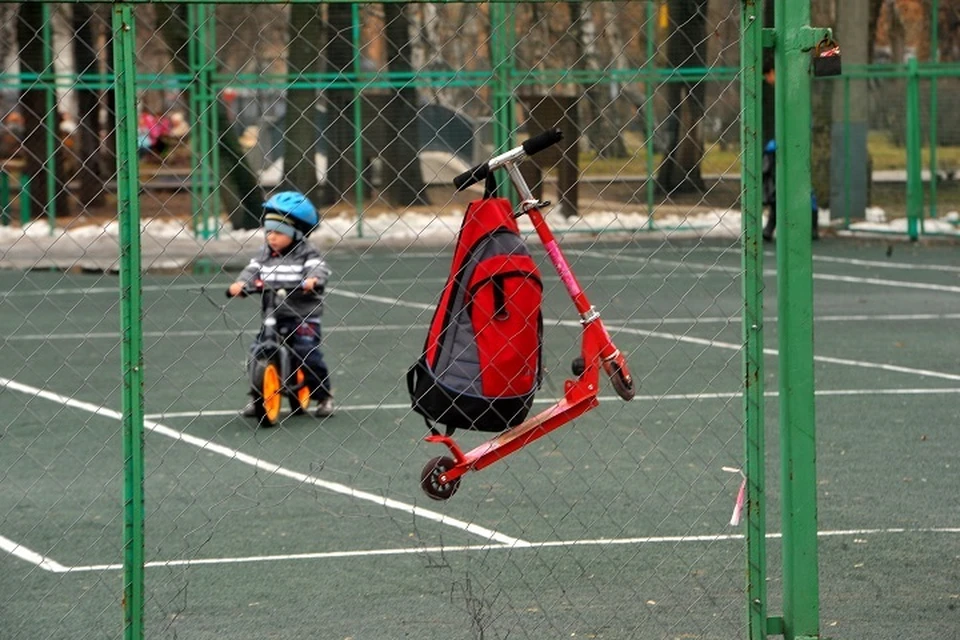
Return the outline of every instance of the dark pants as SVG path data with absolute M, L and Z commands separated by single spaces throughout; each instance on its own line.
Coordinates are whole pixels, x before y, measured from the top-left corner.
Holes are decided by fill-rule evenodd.
M 776 226 L 776 212 L 777 206 L 775 201 L 768 203 L 769 215 L 763 231 L 763 237 L 767 240 L 772 240 Z M 818 238 L 819 234 L 818 225 L 819 211 L 818 207 L 811 207 L 812 224 L 811 231 L 813 238 Z
M 314 401 L 321 402 L 332 395 L 328 369 L 321 348 L 321 326 L 319 322 L 307 322 L 300 324 L 279 322 L 277 328 L 285 344 L 292 353 L 293 361 L 293 366 L 302 368 L 305 374 L 305 382 L 311 390 L 311 397 Z M 251 346 L 251 355 L 256 354 L 262 344 L 263 336 L 262 329 Z

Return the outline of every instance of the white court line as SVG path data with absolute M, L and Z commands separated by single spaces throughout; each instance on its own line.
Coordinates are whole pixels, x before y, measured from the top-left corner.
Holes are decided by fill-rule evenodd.
M 395 298 L 364 293 L 354 292 L 338 288 L 330 288 L 327 293 L 353 299 L 383 303 L 392 306 L 398 306 L 426 310 L 433 310 L 436 306 L 436 302 L 428 303 L 421 303 L 405 301 Z
M 814 361 L 851 366 L 870 369 L 878 369 L 891 372 L 932 377 L 942 379 L 960 381 L 960 374 L 953 374 L 931 370 L 914 368 L 866 361 L 819 356 L 814 355 Z M 626 327 L 619 327 L 609 324 L 606 328 L 612 333 L 621 333 L 638 335 L 730 350 L 738 351 L 743 348 L 741 344 L 729 343 L 720 341 Z M 766 355 L 779 356 L 778 350 L 768 348 L 763 350 Z M 580 326 L 580 322 L 568 321 L 563 321 L 558 324 L 570 326 Z
M 813 317 L 815 322 L 841 323 L 858 322 L 874 322 L 939 321 L 960 320 L 960 313 L 937 314 L 826 315 Z M 668 325 L 709 325 L 718 324 L 739 326 L 741 316 L 702 316 L 686 318 L 642 318 L 605 320 L 605 324 L 616 325 L 651 325 L 655 326 Z M 118 332 L 109 332 L 38 334 L 18 334 L 0 338 L 4 342 L 75 340 L 118 340 L 121 336 Z M 221 330 L 147 331 L 142 334 L 146 338 L 188 338 L 255 335 L 259 329 L 259 325 L 251 328 L 241 328 L 237 330 Z M 423 330 L 429 328 L 427 324 L 412 323 L 414 324 L 388 324 L 366 325 L 332 324 L 323 328 L 328 333 L 347 331 L 355 333 L 366 332 Z M 765 324 L 775 324 L 779 319 L 773 317 L 764 319 Z
M 77 295 L 83 296 L 88 295 L 106 293 L 118 295 L 120 290 L 119 284 L 109 287 L 93 287 L 74 289 L 64 288 L 44 290 L 33 289 L 21 291 L 16 290 L 0 292 L 0 299 L 16 297 L 39 297 Z M 198 290 L 202 288 L 210 290 L 212 286 L 197 284 L 183 285 L 148 285 L 141 288 L 142 292 L 167 291 Z M 222 296 L 226 286 L 216 288 L 217 293 Z
M 40 568 L 55 573 L 64 573 L 71 569 L 59 563 L 5 537 L 0 534 L 0 551 L 4 551 L 8 553 Z
M 854 322 L 873 322 L 938 321 L 960 320 L 960 313 L 932 314 L 831 315 L 814 317 L 815 322 L 843 323 Z M 738 325 L 742 320 L 740 316 L 700 316 L 702 317 L 679 318 L 619 319 L 605 320 L 605 324 L 616 325 L 704 325 L 721 324 Z M 18 334 L 0 338 L 4 342 L 74 340 L 96 340 L 105 339 L 118 340 L 121 335 L 117 332 L 37 334 Z M 226 336 L 255 335 L 260 325 L 249 329 L 221 330 L 146 331 L 142 334 L 146 338 L 190 338 Z M 325 332 L 331 333 L 345 331 L 354 332 L 402 331 L 427 329 L 430 325 L 414 323 L 412 324 L 388 324 L 366 325 L 334 324 L 324 327 Z M 777 317 L 764 318 L 765 325 L 777 323 Z M 345 297 L 358 297 L 363 294 L 350 294 Z
M 622 333 L 700 345 L 738 351 L 742 350 L 742 345 L 669 333 L 618 326 L 612 323 L 605 323 L 611 333 Z M 874 369 L 960 381 L 960 375 L 928 370 L 857 360 L 834 358 L 823 356 L 814 356 L 815 361 Z M 361 293 L 350 292 L 339 290 L 337 294 L 358 299 L 366 299 L 396 306 L 407 306 L 417 308 L 435 308 L 433 304 L 428 305 L 421 303 L 406 302 L 398 299 L 381 296 L 371 296 Z M 576 327 L 581 326 L 579 321 L 562 321 L 544 318 L 545 323 Z M 779 352 L 775 349 L 764 349 L 764 354 L 778 356 Z
M 815 253 L 813 257 L 813 262 L 820 262 L 877 268 L 886 268 L 901 271 L 916 270 L 914 271 L 960 272 L 960 266 L 945 264 L 919 264 L 886 260 L 868 260 L 819 255 Z M 740 257 L 739 245 L 732 245 L 728 247 L 697 246 L 694 251 L 724 254 L 728 254 L 734 257 Z M 642 258 L 642 256 L 630 256 L 630 254 L 624 254 L 622 249 L 611 249 L 610 256 L 594 250 L 597 258 L 602 256 L 606 259 L 619 258 L 625 255 L 635 258 Z M 777 252 L 768 250 L 763 255 L 770 257 L 775 257 Z
M 745 540 L 744 534 L 713 534 L 715 535 L 661 536 L 523 542 L 512 545 L 466 545 L 322 552 L 276 555 L 205 558 L 145 562 L 145 568 L 181 567 L 223 565 L 361 557 L 403 556 L 436 553 L 485 552 L 501 550 L 566 548 L 596 546 L 636 546 L 652 544 L 708 543 Z M 936 528 L 890 528 L 831 530 L 817 532 L 820 538 L 851 536 L 928 534 L 960 534 L 960 528 L 940 527 Z M 52 562 L 40 567 L 54 573 L 68 573 L 118 571 L 124 569 L 122 564 L 85 565 L 69 567 Z M 782 538 L 781 533 L 769 533 L 764 537 L 769 540 Z
M 145 420 L 145 428 L 152 432 L 196 447 L 205 452 L 214 453 L 272 474 L 288 478 L 333 492 L 373 503 L 383 507 L 396 510 L 452 527 L 492 541 L 510 545 L 524 544 L 523 540 L 433 511 L 333 482 L 291 470 L 239 451 L 171 428 L 150 420 Z M 85 402 L 0 377 L 0 386 L 115 420 L 122 420 L 122 413 L 101 406 Z
M 828 274 L 814 273 L 814 279 L 819 280 L 859 284 L 868 284 L 891 288 L 901 288 L 954 293 L 960 293 L 960 286 L 948 285 L 941 285 L 928 283 L 882 279 L 878 278 L 869 278 L 845 276 Z
M 960 388 L 915 388 L 911 389 L 859 389 L 837 390 L 815 390 L 815 396 L 828 396 L 839 397 L 915 395 L 942 395 L 960 394 Z M 742 397 L 743 392 L 715 392 L 707 393 L 648 395 L 636 395 L 634 400 L 644 402 L 677 401 L 728 400 Z M 154 414 L 147 414 L 146 418 L 151 419 L 189 418 L 231 416 L 237 415 L 237 409 L 227 410 L 206 410 L 187 412 L 166 412 Z M 411 410 L 410 402 L 348 405 L 337 405 L 337 411 Z M 541 398 L 533 400 L 535 405 L 552 404 L 557 400 Z M 603 402 L 619 401 L 619 396 L 599 396 L 598 401 Z M 779 391 L 765 391 L 764 397 L 776 399 L 779 395 Z
M 960 293 L 960 286 L 931 284 L 918 282 L 826 274 L 813 272 L 813 280 L 831 281 L 855 284 L 867 284 L 891 288 L 902 288 L 954 293 Z M 743 268 L 697 262 L 690 262 L 666 260 L 658 258 L 648 258 L 640 256 L 629 256 L 617 255 L 615 260 L 655 264 L 677 267 L 696 267 L 704 270 L 703 275 L 710 272 L 743 273 Z M 610 256 L 594 251 L 580 251 L 580 255 L 607 260 L 611 260 Z M 762 273 L 766 276 L 776 275 L 776 269 L 765 269 Z
M 143 332 L 143 338 L 191 338 L 225 336 L 239 337 L 244 336 L 255 336 L 259 329 L 259 319 L 255 327 L 232 330 L 219 329 L 215 330 L 154 331 Z M 105 339 L 120 340 L 120 332 L 113 332 L 46 334 L 28 334 L 0 337 L 1 342 L 34 341 L 72 340 L 89 339 Z M 336 331 L 364 332 L 385 331 L 402 331 L 416 329 L 426 329 L 430 325 L 422 324 L 401 324 L 353 325 L 346 324 L 324 327 L 324 333 Z
M 823 262 L 875 268 L 888 268 L 895 269 L 899 271 L 916 270 L 927 270 L 941 272 L 945 271 L 952 272 L 960 272 L 960 267 L 954 265 L 934 264 L 929 265 L 886 261 L 873 261 L 857 259 L 826 256 L 819 256 L 815 254 L 812 259 L 816 262 Z M 772 251 L 767 255 L 776 255 Z

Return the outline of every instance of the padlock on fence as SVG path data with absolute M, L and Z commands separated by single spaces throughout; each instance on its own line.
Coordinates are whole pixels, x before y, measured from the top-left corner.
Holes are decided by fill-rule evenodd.
M 841 54 L 839 44 L 830 38 L 826 37 L 819 42 L 814 51 L 813 64 L 813 68 L 814 76 L 818 77 L 835 76 L 841 74 Z

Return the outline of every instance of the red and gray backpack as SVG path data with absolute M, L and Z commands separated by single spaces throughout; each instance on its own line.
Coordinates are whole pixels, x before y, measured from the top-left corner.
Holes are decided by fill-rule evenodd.
M 542 332 L 542 284 L 539 271 L 521 236 L 509 201 L 503 198 L 488 197 L 469 203 L 459 232 L 450 273 L 433 316 L 422 356 L 408 372 L 407 379 L 413 409 L 424 417 L 432 431 L 436 431 L 433 423 L 444 424 L 448 436 L 457 428 L 498 432 L 521 423 L 528 413 L 541 380 Z

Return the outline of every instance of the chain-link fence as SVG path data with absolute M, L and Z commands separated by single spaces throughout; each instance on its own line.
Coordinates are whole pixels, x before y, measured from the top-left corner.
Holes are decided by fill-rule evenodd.
M 385 638 L 760 637 L 766 633 L 763 552 L 747 550 L 738 512 L 746 507 L 757 546 L 762 544 L 762 370 L 758 209 L 743 220 L 740 131 L 757 123 L 759 81 L 742 105 L 740 2 L 732 1 L 485 4 L 5 3 L 2 158 L 4 357 L 0 516 L 2 638 L 118 637 L 155 637 Z M 457 192 L 453 178 L 553 127 L 563 140 L 496 176 L 543 277 L 541 383 L 531 415 L 551 410 L 599 363 L 591 328 L 599 316 L 631 368 L 637 395 L 625 403 L 604 374 L 586 393 L 598 405 L 544 433 L 535 431 L 506 456 L 464 469 L 456 496 L 438 502 L 420 487 L 430 459 L 450 453 L 412 409 L 404 375 L 422 353 L 466 206 L 484 195 L 483 184 Z M 284 282 L 312 304 L 278 341 L 308 351 L 306 381 L 262 368 L 272 305 L 223 294 L 236 282 Z M 321 213 L 319 227 L 304 241 L 281 206 L 274 229 L 294 244 L 264 248 L 264 201 L 290 190 L 305 194 Z M 458 429 L 454 441 L 471 453 L 510 436 Z M 531 211 L 543 209 L 559 243 L 542 234 Z M 751 199 L 758 194 L 759 175 L 748 171 Z M 758 81 L 759 45 L 748 66 Z

